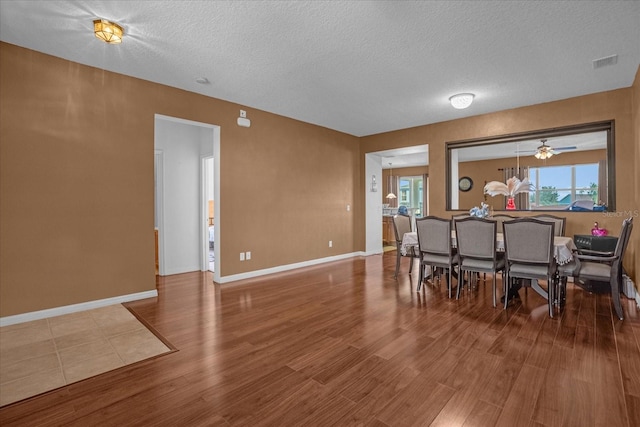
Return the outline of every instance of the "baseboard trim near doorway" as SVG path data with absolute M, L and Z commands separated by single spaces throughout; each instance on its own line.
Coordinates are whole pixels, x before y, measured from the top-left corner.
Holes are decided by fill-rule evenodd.
M 26 313 L 10 316 L 0 317 L 0 327 L 58 316 L 102 307 L 127 302 L 156 297 L 158 296 L 158 291 L 155 289 L 148 291 L 142 292 L 86 302 Z
M 361 251 L 355 252 L 317 259 L 274 267 L 265 269 L 221 277 L 218 283 L 223 284 L 262 276 L 270 274 L 278 273 L 300 268 L 302 268 L 335 261 L 356 257 L 372 255 L 374 253 L 367 253 Z

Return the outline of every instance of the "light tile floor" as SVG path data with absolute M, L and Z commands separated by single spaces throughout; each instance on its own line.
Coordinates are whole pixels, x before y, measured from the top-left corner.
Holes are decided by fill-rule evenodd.
M 0 407 L 5 405 L 84 379 L 139 361 L 171 351 L 171 350 L 139 321 L 121 303 L 91 310 L 7 326 L 0 328 Z

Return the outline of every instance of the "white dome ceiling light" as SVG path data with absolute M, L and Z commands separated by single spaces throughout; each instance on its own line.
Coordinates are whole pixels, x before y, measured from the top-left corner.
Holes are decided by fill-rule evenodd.
M 470 106 L 474 99 L 475 95 L 471 93 L 460 93 L 450 97 L 449 100 L 452 106 L 457 109 L 464 109 Z

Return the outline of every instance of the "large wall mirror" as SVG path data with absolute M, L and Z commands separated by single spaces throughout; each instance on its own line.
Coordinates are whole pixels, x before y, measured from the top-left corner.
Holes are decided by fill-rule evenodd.
M 614 121 L 594 123 L 479 139 L 450 142 L 446 142 L 447 168 L 447 210 L 468 210 L 485 202 L 495 211 L 513 209 L 513 204 L 507 207 L 509 197 L 484 194 L 484 186 L 491 181 L 505 182 L 514 176 L 521 180 L 527 177 L 531 184 L 531 190 L 515 196 L 515 210 L 576 211 L 615 211 L 615 152 Z

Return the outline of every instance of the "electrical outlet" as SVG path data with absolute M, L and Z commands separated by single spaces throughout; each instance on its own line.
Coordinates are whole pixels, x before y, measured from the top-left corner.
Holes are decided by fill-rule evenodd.
M 245 257 L 246 260 L 250 260 L 251 258 L 251 252 L 249 251 L 247 251 Z
M 240 117 L 242 118 L 246 118 L 246 111 L 244 110 L 240 110 Z
M 349 203 L 348 205 L 347 203 L 346 210 L 349 211 L 350 211 L 350 207 L 351 208 Z
M 330 240 L 328 244 L 329 247 L 332 247 L 332 241 Z
M 242 252 L 240 254 L 240 261 L 244 261 L 245 259 L 245 254 L 246 253 Z

